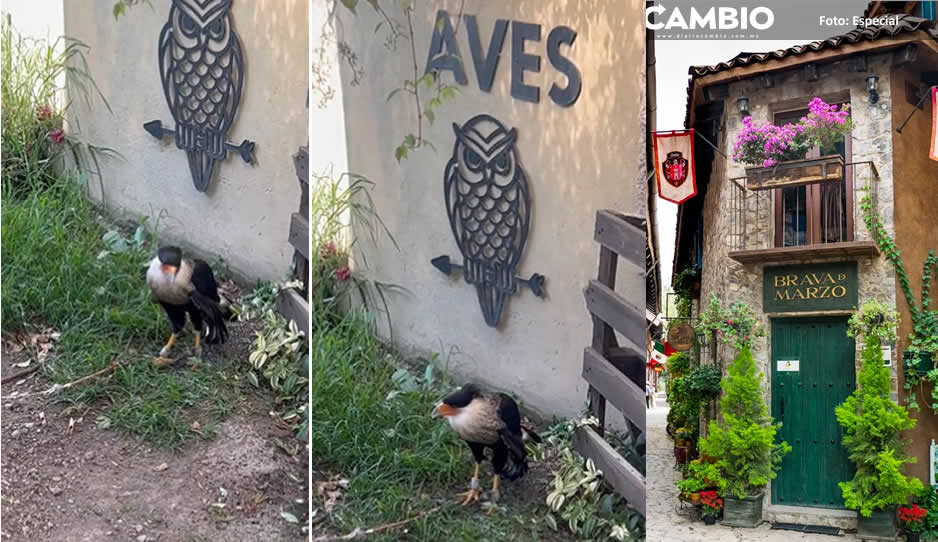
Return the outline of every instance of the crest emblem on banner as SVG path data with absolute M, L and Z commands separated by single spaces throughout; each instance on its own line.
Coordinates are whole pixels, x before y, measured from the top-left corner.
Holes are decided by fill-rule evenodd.
M 687 169 L 688 161 L 685 159 L 680 151 L 669 152 L 667 160 L 662 165 L 664 175 L 667 181 L 674 187 L 680 187 L 686 181 L 687 175 Z
M 657 183 L 659 196 L 663 199 L 680 204 L 697 194 L 694 164 L 694 130 L 669 132 L 654 132 L 654 143 Z

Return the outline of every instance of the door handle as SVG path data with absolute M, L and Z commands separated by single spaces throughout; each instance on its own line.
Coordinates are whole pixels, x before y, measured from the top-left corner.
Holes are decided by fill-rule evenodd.
M 784 418 L 785 406 L 785 400 L 783 396 L 781 399 L 780 397 L 780 414 L 779 418 L 782 419 Z

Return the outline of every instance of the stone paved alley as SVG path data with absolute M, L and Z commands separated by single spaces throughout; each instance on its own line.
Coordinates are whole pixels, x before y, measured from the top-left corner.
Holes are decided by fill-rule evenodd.
M 674 483 L 680 475 L 674 468 L 673 445 L 666 433 L 666 418 L 668 409 L 662 393 L 657 398 L 658 407 L 648 410 L 647 423 L 648 430 L 647 441 L 647 541 L 652 542 L 742 542 L 771 542 L 808 541 L 826 542 L 857 541 L 855 535 L 833 536 L 797 533 L 790 531 L 770 530 L 770 525 L 766 523 L 756 529 L 745 529 L 725 527 L 720 525 L 708 526 L 692 515 L 689 510 L 679 511 L 678 491 Z

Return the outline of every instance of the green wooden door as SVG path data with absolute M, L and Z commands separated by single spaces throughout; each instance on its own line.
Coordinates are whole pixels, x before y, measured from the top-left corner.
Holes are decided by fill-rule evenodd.
M 837 483 L 852 478 L 854 470 L 842 445 L 842 430 L 836 419 L 834 410 L 855 388 L 855 342 L 846 335 L 847 318 L 785 318 L 772 320 L 771 333 L 772 413 L 776 420 L 783 423 L 778 437 L 792 445 L 792 451 L 783 460 L 778 476 L 772 483 L 772 503 L 781 505 L 835 508 L 843 508 L 843 500 Z

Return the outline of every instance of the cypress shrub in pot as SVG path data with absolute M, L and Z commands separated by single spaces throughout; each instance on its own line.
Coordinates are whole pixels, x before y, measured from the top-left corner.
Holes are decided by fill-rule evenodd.
M 729 367 L 727 376 L 722 383 L 724 394 L 720 402 L 723 420 L 710 422 L 708 437 L 700 441 L 700 450 L 706 455 L 718 458 L 717 464 L 724 474 L 726 485 L 724 492 L 724 515 L 723 524 L 744 527 L 755 527 L 762 522 L 762 506 L 766 484 L 775 477 L 782 458 L 792 449 L 786 442 L 775 443 L 775 437 L 781 423 L 775 423 L 769 415 L 762 384 L 763 373 L 758 372 L 749 345 L 745 344 L 741 347 L 737 356 Z
M 835 409 L 837 420 L 844 429 L 843 443 L 850 459 L 856 466 L 856 473 L 853 479 L 839 483 L 846 506 L 858 512 L 858 537 L 867 540 L 896 540 L 896 506 L 905 504 L 909 496 L 921 492 L 923 488 L 921 480 L 903 475 L 904 466 L 917 460 L 905 454 L 905 445 L 900 432 L 913 428 L 916 424 L 905 407 L 890 400 L 891 373 L 889 368 L 883 366 L 881 345 L 884 340 L 894 340 L 897 314 L 887 307 L 874 302 L 865 304 L 850 320 L 848 334 L 852 337 L 860 336 L 863 340 L 862 363 L 857 390 Z

